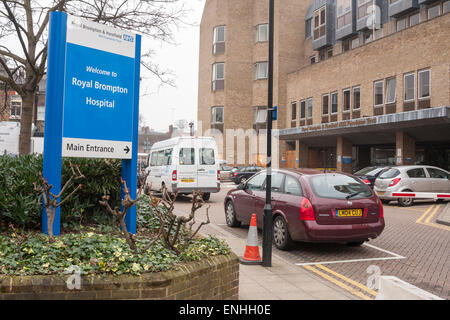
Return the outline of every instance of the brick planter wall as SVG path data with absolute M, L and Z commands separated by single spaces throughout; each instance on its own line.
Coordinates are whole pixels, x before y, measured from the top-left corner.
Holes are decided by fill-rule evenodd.
M 61 300 L 84 299 L 92 300 L 100 299 L 193 299 L 210 300 L 214 299 L 221 300 L 238 299 L 239 273 L 239 262 L 237 256 L 232 253 L 225 256 L 216 256 L 200 261 L 183 264 L 178 270 L 155 273 L 147 273 L 140 276 L 108 276 L 90 275 L 81 277 L 81 289 L 68 290 L 66 281 L 70 275 L 32 276 L 0 276 L 0 300 L 21 299 L 49 300 L 56 299 Z

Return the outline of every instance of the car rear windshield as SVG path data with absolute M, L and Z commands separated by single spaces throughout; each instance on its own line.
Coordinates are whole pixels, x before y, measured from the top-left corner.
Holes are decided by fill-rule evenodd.
M 392 168 L 383 173 L 378 177 L 381 179 L 391 179 L 399 175 L 400 173 L 400 171 L 394 168 Z
M 310 178 L 310 183 L 314 194 L 322 198 L 345 199 L 350 196 L 352 196 L 351 199 L 359 199 L 368 197 L 372 196 L 372 192 L 367 185 L 353 177 L 342 174 L 331 174 L 317 175 Z
M 364 176 L 362 175 L 369 176 L 374 176 L 382 170 L 384 169 L 381 167 L 367 167 L 365 168 L 360 170 L 355 173 L 354 174 L 354 175 L 359 176 Z

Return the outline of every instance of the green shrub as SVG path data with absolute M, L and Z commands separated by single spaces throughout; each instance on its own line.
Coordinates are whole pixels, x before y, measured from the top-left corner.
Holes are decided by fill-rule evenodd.
M 10 231 L 5 234 L 0 234 L 0 275 L 16 275 L 55 274 L 62 273 L 67 268 L 73 265 L 80 267 L 83 274 L 129 274 L 138 275 L 145 272 L 154 272 L 163 271 L 174 268 L 181 262 L 194 261 L 217 255 L 230 254 L 230 249 L 226 243 L 211 236 L 201 239 L 196 239 L 185 253 L 179 256 L 165 246 L 162 241 L 158 241 L 145 251 L 138 255 L 134 254 L 126 243 L 124 239 L 110 234 L 101 234 L 93 232 L 73 233 L 65 234 L 57 238 L 55 242 L 50 243 L 47 236 L 40 234 L 29 234 L 25 240 L 23 234 Z M 145 247 L 148 242 L 141 239 L 138 243 L 138 248 Z M 93 227 L 90 231 L 95 231 Z
M 33 182 L 39 183 L 39 171 L 42 171 L 42 156 L 22 155 L 15 158 L 8 156 L 0 156 L 0 228 L 12 224 L 28 229 L 40 229 L 41 219 L 41 197 L 34 191 Z M 121 160 L 97 159 L 71 158 L 72 163 L 79 165 L 81 171 L 86 177 L 82 182 L 83 188 L 73 195 L 73 197 L 61 206 L 61 215 L 62 227 L 72 229 L 77 228 L 82 224 L 107 224 L 111 222 L 111 218 L 98 203 L 102 195 L 107 194 L 111 195 L 111 203 L 115 206 L 120 204 L 120 186 Z M 62 168 L 62 186 L 71 175 L 69 159 L 64 158 Z M 70 192 L 74 188 L 70 188 L 65 192 Z

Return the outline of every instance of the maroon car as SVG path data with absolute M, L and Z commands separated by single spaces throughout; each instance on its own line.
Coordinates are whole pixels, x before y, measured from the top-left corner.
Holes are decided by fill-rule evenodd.
M 273 239 L 277 248 L 284 250 L 289 249 L 293 241 L 316 242 L 337 242 L 357 246 L 380 235 L 384 228 L 383 206 L 374 192 L 360 179 L 350 174 L 338 172 L 325 172 L 311 169 L 272 170 Z M 257 215 L 258 229 L 263 227 L 263 213 L 266 192 L 265 187 L 266 171 L 261 171 L 236 189 L 230 190 L 224 200 L 226 221 L 228 226 L 235 227 L 248 224 L 253 213 Z

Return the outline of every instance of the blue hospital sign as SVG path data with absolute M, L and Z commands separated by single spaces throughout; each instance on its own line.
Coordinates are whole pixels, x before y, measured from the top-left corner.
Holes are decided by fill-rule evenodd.
M 139 94 L 141 36 L 101 24 L 71 16 L 63 12 L 53 11 L 50 14 L 48 52 L 48 60 L 43 165 L 43 175 L 53 187 L 52 193 L 59 194 L 61 186 L 62 157 L 103 158 L 121 159 L 121 176 L 128 186 L 132 198 L 136 198 Z M 125 220 L 129 232 L 136 233 L 136 210 L 133 206 L 127 212 Z M 53 235 L 60 235 L 60 207 L 55 212 Z M 47 233 L 47 216 L 43 206 L 42 215 L 42 232 Z
M 135 51 L 136 35 L 76 17 L 68 16 L 67 21 L 66 52 L 62 138 L 62 156 L 75 157 L 132 159 L 132 137 L 135 70 Z

